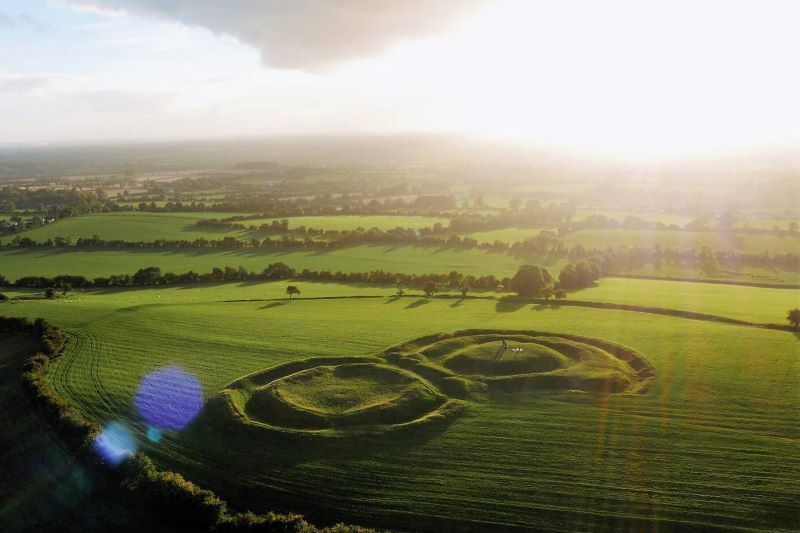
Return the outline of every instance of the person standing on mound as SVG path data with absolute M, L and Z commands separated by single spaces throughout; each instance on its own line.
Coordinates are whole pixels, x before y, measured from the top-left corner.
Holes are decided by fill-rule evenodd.
M 505 339 L 502 339 L 501 342 L 502 343 L 500 349 L 496 355 L 495 360 L 499 359 L 502 355 L 509 347 L 509 345 Z

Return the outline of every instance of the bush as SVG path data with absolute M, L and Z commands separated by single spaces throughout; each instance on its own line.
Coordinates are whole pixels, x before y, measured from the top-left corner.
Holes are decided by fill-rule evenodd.
M 428 281 L 424 286 L 423 290 L 426 296 L 431 296 L 436 293 L 439 289 L 437 284 L 432 281 Z
M 559 276 L 559 287 L 566 290 L 593 286 L 600 277 L 602 273 L 602 268 L 596 260 L 591 259 L 589 260 L 582 260 L 575 264 L 570 264 L 564 267 Z
M 62 327 L 51 324 L 40 318 L 34 322 L 34 331 L 39 337 L 45 353 L 52 357 L 57 356 L 62 350 L 66 341 L 66 336 Z
M 538 265 L 522 265 L 510 281 L 509 286 L 511 290 L 522 296 L 532 297 L 538 295 L 545 289 L 553 285 L 553 279 L 549 272 L 543 267 Z
M 265 515 L 256 514 L 251 512 L 225 516 L 216 527 L 216 531 L 225 532 L 254 531 L 252 532 L 284 532 L 307 531 L 311 532 L 316 530 L 305 521 L 301 515 L 290 514 L 288 515 L 280 515 L 272 513 L 268 513 Z

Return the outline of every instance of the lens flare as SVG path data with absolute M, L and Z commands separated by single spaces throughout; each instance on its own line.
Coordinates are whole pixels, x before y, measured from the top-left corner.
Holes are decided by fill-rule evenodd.
M 112 422 L 107 425 L 96 439 L 93 446 L 94 450 L 106 461 L 110 464 L 116 466 L 136 452 L 136 442 L 133 436 L 129 430 L 121 424 L 117 422 Z
M 148 440 L 154 443 L 160 442 L 162 435 L 162 431 L 157 428 L 153 427 L 149 427 L 147 431 L 147 436 Z
M 144 377 L 138 388 L 135 399 L 135 404 L 139 414 L 151 428 L 158 430 L 181 430 L 195 418 L 201 409 L 203 400 L 200 383 L 196 378 L 179 367 L 169 366 L 153 372 Z

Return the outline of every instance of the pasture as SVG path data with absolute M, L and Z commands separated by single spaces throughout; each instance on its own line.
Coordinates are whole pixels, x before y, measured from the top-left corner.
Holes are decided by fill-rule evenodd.
M 340 519 L 367 525 L 407 528 L 504 528 L 589 530 L 607 527 L 643 528 L 797 529 L 800 525 L 796 501 L 800 472 L 800 351 L 797 334 L 636 312 L 526 304 L 518 300 L 394 297 L 377 288 L 301 283 L 302 297 L 291 302 L 280 297 L 285 282 L 82 292 L 63 299 L 14 301 L 0 304 L 3 314 L 41 316 L 65 325 L 70 336 L 67 350 L 50 371 L 51 383 L 86 416 L 100 423 L 121 422 L 131 430 L 141 448 L 159 464 L 215 490 L 241 508 L 295 510 L 323 523 Z M 312 436 L 221 430 L 214 398 L 238 379 L 318 358 L 345 358 L 306 375 L 304 388 L 296 378 L 263 392 L 266 404 L 282 398 L 285 417 L 264 422 L 314 431 Z M 530 391 L 491 386 L 507 373 L 567 372 L 579 363 L 568 354 L 581 352 L 598 366 L 587 375 L 621 372 L 619 380 L 631 380 L 631 363 L 616 363 L 591 349 L 544 343 L 542 336 L 598 345 L 601 352 L 621 345 L 653 365 L 647 390 L 622 392 L 543 387 Z M 179 367 L 198 380 L 207 406 L 190 427 L 152 438 L 134 403 L 139 383 L 152 372 L 165 367 Z M 379 406 L 394 398 L 401 412 L 423 416 L 452 400 L 460 406 L 437 423 L 408 427 L 398 431 L 326 434 L 327 422 L 298 422 L 297 413 L 312 410 L 344 421 L 356 404 Z M 422 339 L 429 335 L 471 328 L 497 332 L 457 345 Z M 518 361 L 503 353 L 508 364 L 486 367 L 499 338 L 507 338 L 512 346 L 525 346 Z M 455 377 L 488 386 L 443 389 L 442 380 Z M 336 375 L 335 367 L 355 359 L 371 366 Z M 761 315 L 773 294 L 756 297 L 750 318 Z M 276 411 L 259 411 L 257 401 L 252 412 L 262 422 Z M 578 294 L 585 299 L 606 289 L 602 285 Z M 635 289 L 620 298 L 633 301 Z M 307 296 L 333 296 L 328 299 L 303 299 Z M 710 301 L 724 297 L 705 292 Z M 260 301 L 231 301 L 264 296 Z M 670 303 L 666 290 L 659 301 Z M 671 302 L 686 304 L 678 295 Z
M 628 217 L 635 217 L 647 222 L 655 222 L 669 225 L 673 224 L 679 227 L 683 227 L 684 225 L 693 221 L 695 217 L 684 214 L 660 211 L 648 211 L 626 210 L 603 208 L 582 207 L 577 209 L 573 220 L 578 221 L 583 220 L 592 216 L 603 216 L 609 219 L 615 220 L 621 223 Z
M 800 252 L 800 236 L 756 235 L 745 234 L 659 230 L 587 229 L 567 234 L 564 239 L 568 246 L 580 245 L 587 249 L 601 249 L 623 246 L 632 247 L 637 246 L 643 248 L 650 249 L 657 245 L 684 250 L 694 249 L 699 251 L 703 246 L 715 251 L 734 251 L 760 254 L 766 251 L 771 254 Z
M 480 243 L 486 242 L 491 243 L 498 241 L 509 243 L 520 241 L 538 236 L 543 228 L 505 228 L 501 229 L 479 232 L 469 234 L 469 237 L 476 239 Z
M 289 228 L 294 229 L 302 226 L 309 228 L 338 231 L 347 230 L 353 230 L 360 228 L 367 230 L 374 227 L 385 231 L 399 227 L 415 229 L 433 227 L 437 222 L 445 226 L 450 222 L 447 218 L 421 216 L 395 215 L 376 215 L 372 216 L 342 215 L 335 216 L 307 216 L 285 217 L 289 222 Z M 266 219 L 248 220 L 240 222 L 246 226 L 268 224 L 277 219 L 273 218 L 264 218 Z
M 599 286 L 574 292 L 570 297 L 574 299 L 676 309 L 728 317 L 752 322 L 773 323 L 785 323 L 786 311 L 791 308 L 800 307 L 800 289 L 779 289 L 707 283 L 690 283 L 656 280 L 613 278 L 605 278 L 597 282 Z
M 326 251 L 268 251 L 260 249 L 178 249 L 131 248 L 115 249 L 89 248 L 12 248 L 0 250 L 0 273 L 11 279 L 29 275 L 53 276 L 66 273 L 91 277 L 134 272 L 142 267 L 157 266 L 164 272 L 208 272 L 214 267 L 233 266 L 244 266 L 251 270 L 262 271 L 269 263 L 284 262 L 298 270 L 305 269 L 356 272 L 379 270 L 404 273 L 446 273 L 453 270 L 478 276 L 493 274 L 498 277 L 511 276 L 526 259 L 476 249 L 460 250 L 417 246 L 363 245 Z M 556 276 L 566 260 L 547 265 Z
M 159 239 L 176 240 L 219 239 L 228 235 L 240 236 L 241 231 L 214 230 L 196 226 L 195 222 L 202 219 L 227 217 L 238 213 L 193 212 L 187 213 L 151 213 L 150 212 L 118 212 L 87 215 L 64 219 L 52 224 L 26 231 L 18 234 L 39 242 L 58 237 L 70 237 L 73 241 L 79 238 L 90 238 L 96 235 L 102 239 L 141 242 L 149 242 Z M 10 236 L 3 239 L 10 240 Z
M 52 224 L 26 231 L 20 234 L 39 242 L 58 237 L 91 238 L 94 234 L 105 240 L 119 240 L 141 242 L 151 242 L 158 239 L 172 240 L 219 239 L 229 235 L 243 240 L 266 237 L 263 232 L 237 229 L 230 230 L 195 226 L 196 221 L 203 219 L 220 219 L 236 215 L 246 215 L 246 213 L 202 212 L 176 213 L 153 213 L 136 211 L 95 214 L 65 219 Z M 417 216 L 327 216 L 287 217 L 291 229 L 302 226 L 326 230 L 353 230 L 359 227 L 366 229 L 374 227 L 385 230 L 401 227 L 414 228 L 431 227 L 437 222 L 447 225 L 448 219 Z M 246 227 L 270 224 L 276 218 L 238 221 Z

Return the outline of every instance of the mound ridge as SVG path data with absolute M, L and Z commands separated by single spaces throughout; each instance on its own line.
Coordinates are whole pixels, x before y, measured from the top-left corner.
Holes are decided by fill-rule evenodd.
M 444 402 L 445 398 L 414 377 L 402 371 L 373 363 L 315 367 L 277 380 L 253 393 L 246 407 L 246 413 L 251 419 L 299 429 L 319 429 L 354 426 L 369 424 L 397 424 L 410 422 L 437 408 Z
M 456 375 L 481 383 L 490 391 L 515 392 L 529 392 L 561 390 L 600 393 L 637 393 L 645 390 L 653 374 L 653 366 L 633 349 L 598 339 L 567 334 L 557 334 L 538 332 L 476 330 L 465 330 L 452 333 L 444 333 L 418 339 L 389 348 L 385 353 L 392 354 L 396 357 L 423 357 L 428 365 L 440 366 Z
M 373 357 L 309 358 L 271 367 L 245 376 L 231 383 L 210 401 L 206 413 L 213 421 L 260 432 L 324 437 L 380 434 L 448 421 L 460 413 L 469 403 L 494 392 L 509 394 L 577 391 L 598 394 L 639 393 L 644 391 L 654 371 L 649 362 L 632 349 L 597 339 L 572 335 L 535 332 L 467 330 L 424 337 L 393 346 Z
M 498 342 L 485 342 L 462 348 L 442 358 L 442 365 L 456 373 L 468 375 L 509 375 L 549 371 L 568 366 L 570 360 L 555 350 L 533 342 L 515 343 L 515 348 L 521 348 L 522 352 L 511 352 L 498 347 Z

